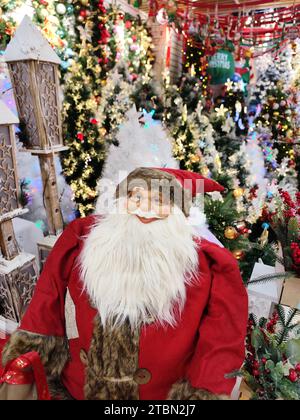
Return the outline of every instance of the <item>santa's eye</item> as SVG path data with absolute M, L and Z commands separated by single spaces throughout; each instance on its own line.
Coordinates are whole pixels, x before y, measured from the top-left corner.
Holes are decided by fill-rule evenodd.
M 142 194 L 138 193 L 134 193 L 130 195 L 130 197 L 133 201 L 138 202 L 142 200 Z

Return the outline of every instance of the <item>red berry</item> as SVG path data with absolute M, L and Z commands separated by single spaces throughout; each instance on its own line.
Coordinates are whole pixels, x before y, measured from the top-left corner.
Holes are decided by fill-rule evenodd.
M 292 369 L 290 369 L 289 374 L 289 376 L 288 377 L 291 382 L 296 382 L 298 380 L 298 376 L 296 370 Z
M 258 377 L 259 375 L 259 371 L 256 369 L 254 369 L 253 372 L 253 376 Z
M 299 374 L 300 374 L 300 363 L 298 363 L 295 367 L 295 371 Z
M 254 369 L 258 369 L 259 368 L 259 364 L 258 361 L 255 360 L 253 363 L 253 367 Z
M 266 364 L 267 360 L 266 358 L 262 358 L 261 361 L 263 364 Z

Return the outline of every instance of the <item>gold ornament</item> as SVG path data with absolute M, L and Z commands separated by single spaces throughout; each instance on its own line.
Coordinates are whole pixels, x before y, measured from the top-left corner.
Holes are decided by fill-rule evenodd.
M 87 6 L 89 4 L 89 0 L 80 0 L 81 4 L 85 6 Z
M 233 227 L 227 227 L 225 230 L 224 234 L 226 239 L 233 240 L 237 238 L 238 237 L 238 233 L 236 229 Z
M 101 127 L 99 131 L 102 137 L 103 136 L 104 137 L 106 135 L 107 131 L 104 127 Z
M 277 111 L 272 114 L 277 117 L 278 116 L 281 114 Z
M 192 157 L 191 155 L 190 161 L 193 163 L 198 163 L 200 161 L 200 157 L 197 155 L 193 155 Z
M 244 189 L 242 188 L 236 188 L 233 192 L 233 194 L 235 198 L 238 198 L 242 197 L 244 193 Z
M 265 228 L 260 238 L 259 237 L 259 242 L 262 247 L 266 246 L 267 245 L 269 236 L 269 232 L 267 228 Z
M 240 260 L 244 258 L 245 254 L 242 250 L 236 250 L 232 252 L 233 256 L 238 260 Z

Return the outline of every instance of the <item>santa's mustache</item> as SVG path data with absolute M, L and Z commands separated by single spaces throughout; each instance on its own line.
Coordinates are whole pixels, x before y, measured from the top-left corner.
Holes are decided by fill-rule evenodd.
M 155 211 L 151 210 L 146 212 L 142 210 L 139 208 L 135 209 L 137 210 L 132 210 L 128 211 L 129 214 L 138 216 L 139 217 L 147 219 L 151 219 L 154 218 L 159 219 L 163 219 L 163 217 L 158 215 Z

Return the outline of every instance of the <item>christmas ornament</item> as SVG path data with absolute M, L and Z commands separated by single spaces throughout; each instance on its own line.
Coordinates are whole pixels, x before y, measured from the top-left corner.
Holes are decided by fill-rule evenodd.
M 100 131 L 101 136 L 105 136 L 107 134 L 107 130 L 103 127 L 101 127 L 99 131 Z
M 81 10 L 79 14 L 81 15 L 79 16 L 83 16 L 81 17 L 85 18 L 87 17 L 87 11 L 85 10 Z
M 215 108 L 215 112 L 216 112 L 218 118 L 224 118 L 226 114 L 229 110 L 228 108 L 224 107 L 224 106 L 222 103 L 221 106 L 219 108 Z
M 236 188 L 233 192 L 233 194 L 236 199 L 242 197 L 244 193 L 244 189 L 242 188 Z
M 238 237 L 238 233 L 236 229 L 233 227 L 227 227 L 225 230 L 224 235 L 226 239 L 233 240 L 237 238 Z
M 58 3 L 56 6 L 56 12 L 60 15 L 64 15 L 66 13 L 67 9 L 65 5 L 61 3 Z
M 192 163 L 196 163 L 200 161 L 200 157 L 197 155 L 192 155 L 190 159 Z
M 246 223 L 243 221 L 239 221 L 241 222 L 236 223 L 236 227 L 239 232 L 243 231 L 246 227 Z
M 80 0 L 80 3 L 85 6 L 87 6 L 89 4 L 89 0 Z
M 294 369 L 290 369 L 289 374 L 289 376 L 288 377 L 291 382 L 296 382 L 298 380 L 298 376 L 296 371 Z
M 263 247 L 267 245 L 268 243 L 269 233 L 268 229 L 264 229 L 264 230 L 261 236 L 258 241 L 259 241 L 260 245 Z
M 234 83 L 229 79 L 227 79 L 227 83 L 226 81 L 225 86 L 226 86 L 228 91 L 232 90 L 233 88 Z
M 233 256 L 238 260 L 240 260 L 244 258 L 245 254 L 242 250 L 236 250 L 232 252 Z

